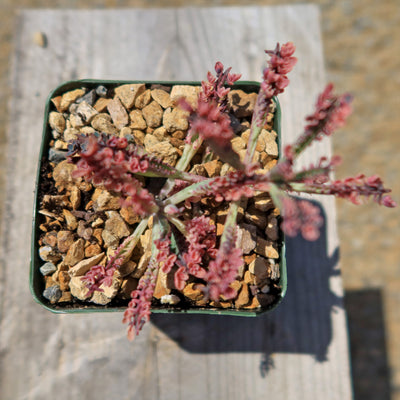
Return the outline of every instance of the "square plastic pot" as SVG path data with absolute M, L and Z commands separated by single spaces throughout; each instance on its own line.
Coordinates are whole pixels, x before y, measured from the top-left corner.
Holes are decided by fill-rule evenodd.
M 30 276 L 30 288 L 35 301 L 54 313 L 81 313 L 104 312 L 123 312 L 126 307 L 122 306 L 98 305 L 88 302 L 81 306 L 60 303 L 52 304 L 42 295 L 46 284 L 39 268 L 45 263 L 39 258 L 39 246 L 38 241 L 41 233 L 39 227 L 40 223 L 37 212 L 40 207 L 39 201 L 40 173 L 43 161 L 47 158 L 49 150 L 49 144 L 52 139 L 51 129 L 48 123 L 49 113 L 55 109 L 51 99 L 64 93 L 82 87 L 90 90 L 102 85 L 109 89 L 125 84 L 145 83 L 146 85 L 159 84 L 167 86 L 182 85 L 200 86 L 200 82 L 193 82 L 181 81 L 177 82 L 159 81 L 124 81 L 102 80 L 79 80 L 63 83 L 50 93 L 47 99 L 44 113 L 43 132 L 37 169 L 33 213 L 31 247 Z M 279 298 L 268 307 L 251 310 L 222 309 L 218 308 L 202 307 L 180 308 L 176 306 L 162 307 L 152 307 L 152 313 L 182 313 L 201 314 L 247 316 L 252 317 L 260 315 L 275 309 L 285 296 L 287 285 L 285 242 L 283 234 L 281 233 L 282 242 L 279 261 L 280 273 L 279 285 L 281 289 Z M 280 154 L 281 131 L 280 127 L 281 111 L 278 100 L 274 98 L 276 106 L 273 128 L 278 135 L 278 145 Z M 245 81 L 235 83 L 234 89 L 240 89 L 248 93 L 258 92 L 260 84 L 256 82 Z

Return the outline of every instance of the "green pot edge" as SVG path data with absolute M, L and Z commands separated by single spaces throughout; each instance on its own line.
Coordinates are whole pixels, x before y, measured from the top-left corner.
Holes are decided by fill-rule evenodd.
M 116 85 L 144 83 L 149 85 L 156 84 L 172 86 L 175 85 L 183 85 L 200 86 L 202 82 L 196 81 L 180 81 L 112 80 L 84 79 L 80 80 L 73 80 L 62 83 L 49 93 L 46 101 L 44 113 L 42 141 L 39 153 L 38 167 L 36 175 L 32 221 L 31 254 L 29 280 L 29 284 L 30 290 L 35 301 L 46 309 L 54 313 L 64 314 L 77 313 L 118 312 L 123 312 L 126 307 L 111 307 L 96 305 L 81 306 L 82 308 L 63 308 L 59 305 L 49 303 L 42 295 L 43 289 L 43 276 L 39 270 L 39 265 L 44 262 L 40 260 L 38 254 L 38 246 L 39 228 L 36 223 L 36 217 L 39 206 L 38 201 L 38 189 L 40 177 L 41 161 L 44 154 L 48 152 L 48 147 L 50 131 L 47 123 L 51 105 L 52 98 L 67 91 L 76 89 L 86 85 L 94 88 L 100 85 L 111 86 Z M 163 309 L 151 308 L 152 313 L 171 314 L 198 314 L 255 317 L 274 310 L 281 303 L 287 292 L 287 279 L 286 246 L 285 239 L 282 232 L 282 245 L 280 255 L 280 278 L 279 283 L 282 288 L 280 299 L 271 306 L 257 310 L 245 310 L 225 309 L 195 308 L 181 309 L 177 308 L 171 309 Z M 279 154 L 282 155 L 281 142 L 281 108 L 278 99 L 274 98 L 276 106 L 273 129 L 278 134 L 278 144 Z M 255 86 L 259 87 L 261 83 L 254 81 L 243 81 L 234 83 L 233 87 L 239 88 L 241 86 Z

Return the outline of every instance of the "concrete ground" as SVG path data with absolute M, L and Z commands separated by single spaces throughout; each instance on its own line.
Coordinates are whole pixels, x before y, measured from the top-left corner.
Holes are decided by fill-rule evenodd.
M 328 80 L 334 83 L 338 92 L 348 91 L 354 95 L 354 112 L 346 127 L 333 138 L 335 153 L 342 155 L 344 160 L 337 173 L 337 177 L 341 178 L 362 172 L 369 176 L 376 173 L 385 178 L 385 183 L 393 189 L 395 199 L 400 202 L 400 185 L 398 177 L 400 162 L 397 151 L 400 147 L 400 96 L 400 6 L 397 0 L 315 0 L 310 2 L 320 5 L 327 75 Z M 400 236 L 399 211 L 380 208 L 373 203 L 357 207 L 343 201 L 337 201 L 339 233 L 341 244 L 341 261 L 348 313 L 352 358 L 355 399 L 400 400 L 400 247 L 398 243 Z M 14 16 L 19 8 L 100 8 L 246 5 L 272 5 L 281 4 L 280 0 L 249 1 L 219 0 L 195 0 L 191 1 L 175 0 L 57 0 L 51 1 L 47 0 L 0 0 L 0 203 L 4 195 L 7 118 L 7 104 L 11 94 L 9 85 L 10 59 L 13 49 Z M 286 0 L 287 5 L 301 2 Z

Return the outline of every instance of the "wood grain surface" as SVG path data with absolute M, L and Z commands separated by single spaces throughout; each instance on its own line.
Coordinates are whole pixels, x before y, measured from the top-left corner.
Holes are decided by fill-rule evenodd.
M 310 243 L 298 238 L 287 241 L 288 293 L 283 303 L 271 314 L 255 318 L 185 315 L 155 315 L 134 343 L 127 342 L 121 314 L 54 315 L 34 303 L 28 287 L 31 227 L 34 181 L 42 128 L 44 103 L 49 91 L 65 80 L 84 78 L 125 79 L 202 80 L 218 59 L 242 74 L 244 79 L 259 80 L 266 60 L 263 50 L 273 48 L 277 42 L 294 41 L 297 47 L 298 64 L 291 76 L 291 86 L 280 99 L 283 111 L 282 130 L 283 141 L 289 143 L 301 132 L 305 115 L 311 112 L 317 95 L 324 87 L 324 70 L 318 10 L 314 5 L 274 7 L 206 8 L 57 11 L 53 10 L 28 10 L 20 12 L 17 18 L 12 76 L 11 122 L 8 131 L 8 177 L 5 210 L 1 233 L 0 304 L 0 398 L 5 399 L 169 399 L 202 399 L 350 400 L 351 392 L 346 325 L 338 257 L 339 253 L 334 199 L 314 198 L 325 217 L 324 231 L 318 242 Z M 306 165 L 331 152 L 330 143 L 327 139 L 312 147 L 301 163 Z M 34 42 L 35 32 L 41 32 L 47 37 L 47 47 L 40 47 Z

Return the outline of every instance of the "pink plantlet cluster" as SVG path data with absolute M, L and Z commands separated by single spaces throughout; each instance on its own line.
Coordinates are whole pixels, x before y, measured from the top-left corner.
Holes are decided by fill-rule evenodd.
M 113 276 L 116 270 L 116 265 L 110 268 L 106 268 L 105 266 L 99 265 L 92 266 L 82 279 L 85 282 L 88 289 L 87 298 L 96 291 L 102 292 L 105 291 L 101 287 L 102 285 L 107 286 L 111 286 L 112 282 Z
M 261 83 L 261 87 L 266 97 L 271 98 L 282 93 L 289 83 L 289 79 L 287 78 L 287 74 L 292 71 L 297 61 L 297 58 L 293 57 L 295 51 L 295 47 L 293 43 L 289 42 L 281 46 L 278 43 L 274 51 L 265 50 L 266 53 L 271 56 L 267 68 L 264 69 L 263 74 L 263 82 Z
M 290 237 L 295 237 L 300 232 L 305 240 L 314 241 L 318 239 L 320 235 L 320 228 L 323 224 L 323 219 L 317 206 L 306 200 L 296 200 L 286 195 L 282 200 L 282 206 L 283 220 L 281 227 L 285 234 Z
M 315 137 L 316 140 L 320 140 L 323 135 L 329 136 L 339 128 L 345 125 L 347 117 L 351 114 L 352 110 L 351 106 L 352 96 L 346 94 L 338 97 L 333 94 L 333 85 L 331 82 L 320 95 L 317 100 L 315 113 L 305 118 L 308 123 L 305 128 L 306 132 L 313 131 L 317 126 L 320 134 Z
M 121 197 L 121 201 L 124 206 L 131 206 L 138 215 L 151 215 L 157 208 L 153 197 L 147 190 L 143 188 L 139 181 L 135 178 L 133 174 L 146 172 L 149 168 L 149 157 L 137 155 L 134 150 L 128 146 L 128 142 L 126 138 L 122 138 L 90 135 L 90 136 L 81 135 L 70 147 L 70 156 L 69 160 L 76 163 L 76 168 L 72 173 L 72 177 L 77 178 L 82 177 L 89 182 L 93 182 L 96 185 L 102 184 L 106 189 L 119 193 Z M 79 157 L 72 157 L 78 153 Z
M 340 165 L 341 161 L 341 157 L 336 155 L 329 160 L 327 157 L 321 157 L 317 164 L 310 164 L 308 168 L 303 168 L 298 174 L 292 175 L 291 180 L 294 182 L 302 182 L 307 185 L 316 184 L 322 184 L 328 182 L 330 178 L 329 175 L 333 171 L 336 166 Z
M 123 244 L 115 251 L 114 255 L 109 258 L 108 262 L 105 266 L 99 265 L 92 266 L 88 272 L 81 278 L 85 282 L 88 289 L 87 297 L 89 297 L 93 292 L 97 291 L 101 292 L 105 291 L 100 286 L 104 286 L 108 287 L 112 285 L 113 278 L 116 270 L 122 265 L 124 261 L 122 257 L 124 246 Z
M 158 263 L 160 269 L 165 273 L 169 273 L 174 265 L 177 258 L 176 254 L 171 253 L 170 246 L 171 243 L 169 238 L 167 237 L 165 238 L 156 240 L 154 243 L 158 251 L 156 258 L 156 262 Z
M 209 263 L 207 274 L 205 278 L 207 282 L 207 289 L 208 295 L 213 301 L 218 301 L 222 298 L 227 300 L 234 298 L 237 294 L 235 290 L 230 285 L 238 275 L 238 270 L 243 264 L 242 250 L 235 247 L 236 243 L 236 233 L 232 228 L 226 234 L 226 239 L 219 249 L 214 260 Z
M 153 231 L 160 232 L 160 236 L 154 236 L 155 244 L 150 262 L 136 289 L 131 294 L 131 299 L 122 321 L 128 324 L 128 338 L 134 338 L 148 319 L 158 271 L 174 274 L 175 290 L 182 291 L 189 280 L 201 281 L 206 296 L 216 302 L 237 296 L 230 284 L 237 278 L 239 269 L 243 264 L 242 250 L 237 247 L 237 230 L 236 219 L 238 203 L 243 197 L 252 198 L 257 191 L 268 191 L 277 206 L 281 208 L 282 220 L 281 229 L 289 238 L 300 234 L 307 240 L 317 240 L 324 223 L 319 207 L 307 200 L 291 197 L 288 193 L 304 193 L 334 195 L 359 204 L 362 198 L 372 197 L 376 203 L 389 207 L 397 206 L 378 176 L 367 177 L 363 175 L 331 182 L 330 174 L 340 161 L 340 157 L 322 158 L 316 163 L 303 170 L 296 170 L 296 159 L 313 141 L 328 136 L 343 125 L 351 110 L 349 95 L 337 96 L 333 94 L 333 86 L 329 84 L 318 98 L 313 114 L 307 117 L 303 133 L 295 143 L 284 148 L 283 157 L 271 171 L 259 173 L 260 166 L 251 162 L 259 135 L 266 124 L 268 114 L 273 108 L 273 97 L 283 92 L 289 82 L 287 75 L 298 61 L 293 55 L 296 47 L 290 42 L 266 52 L 270 57 L 254 108 L 245 157 L 243 162 L 232 148 L 231 141 L 234 137 L 227 98 L 230 87 L 241 75 L 229 73 L 219 61 L 215 65 L 216 77 L 209 73 L 203 83 L 196 110 L 185 100 L 180 101 L 181 107 L 188 112 L 190 127 L 182 157 L 184 166 L 180 170 L 167 166 L 124 139 L 102 135 L 81 136 L 71 144 L 70 159 L 77 167 L 73 175 L 120 194 L 122 205 L 145 217 L 143 230 L 147 222 L 147 217 L 153 217 Z M 141 222 L 133 233 L 117 250 L 105 267 L 99 265 L 92 267 L 84 278 L 90 293 L 102 290 L 101 285 L 111 285 L 114 274 L 124 260 L 122 256 L 128 243 L 137 243 L 142 232 L 139 228 Z M 208 154 L 230 164 L 235 169 L 222 176 L 207 179 L 184 172 L 203 140 L 208 147 Z M 201 205 L 191 204 L 209 196 L 218 201 L 232 202 L 221 238 L 217 240 L 215 225 L 209 218 L 201 214 Z M 154 196 L 136 179 L 136 175 L 142 175 L 168 178 L 167 184 Z M 193 217 L 186 211 L 193 206 Z
M 204 103 L 211 102 L 216 103 L 221 111 L 225 111 L 227 104 L 227 96 L 230 90 L 230 88 L 226 85 L 232 85 L 241 78 L 241 74 L 236 74 L 230 73 L 231 67 L 224 71 L 224 67 L 221 62 L 217 62 L 214 68 L 216 73 L 216 77 L 210 72 L 207 73 L 207 81 L 202 81 L 202 91 L 199 96 L 199 101 Z
M 250 164 L 256 144 L 257 130 L 262 129 L 266 121 L 266 117 L 270 111 L 273 104 L 273 97 L 282 93 L 289 83 L 287 75 L 294 67 L 298 59 L 294 57 L 295 47 L 293 43 L 289 42 L 280 47 L 279 42 L 273 51 L 266 50 L 265 52 L 271 57 L 266 68 L 263 70 L 263 80 L 261 83 L 261 88 L 258 96 L 256 102 L 252 118 L 252 127 L 245 160 L 247 164 Z
M 215 143 L 218 147 L 224 147 L 234 136 L 229 117 L 227 114 L 221 112 L 216 102 L 209 102 L 199 101 L 197 111 L 195 114 L 195 118 L 191 121 L 191 129 L 199 133 L 204 140 Z
M 145 323 L 149 321 L 151 312 L 151 302 L 155 288 L 158 270 L 158 267 L 152 260 L 139 282 L 138 286 L 131 294 L 131 299 L 126 310 L 125 310 L 122 322 L 128 324 L 127 336 L 129 340 L 133 340 L 139 333 Z
M 338 180 L 328 183 L 319 185 L 316 183 L 309 184 L 306 191 L 313 193 L 334 195 L 337 197 L 346 199 L 357 205 L 362 204 L 362 199 L 372 197 L 373 201 L 381 205 L 392 208 L 397 206 L 396 202 L 387 194 L 391 190 L 384 187 L 381 179 L 376 175 L 368 177 L 362 174 L 360 174 L 354 177 L 350 177 L 343 180 Z
M 199 95 L 197 107 L 196 111 L 183 97 L 179 103 L 182 108 L 190 113 L 190 129 L 186 139 L 186 143 L 191 143 L 194 149 L 201 145 L 202 140 L 206 140 L 212 151 L 214 152 L 224 160 L 229 159 L 236 168 L 241 168 L 241 163 L 236 153 L 232 151 L 230 140 L 234 137 L 230 124 L 230 117 L 226 114 L 227 100 L 227 96 L 230 90 L 230 86 L 240 79 L 241 74 L 230 74 L 231 67 L 224 71 L 224 66 L 220 61 L 215 64 L 216 77 L 210 72 L 207 73 L 207 81 L 202 81 L 202 90 Z M 196 134 L 200 134 L 200 140 L 195 140 Z
M 251 198 L 254 194 L 254 189 L 252 186 L 255 182 L 253 179 L 255 176 L 250 177 L 241 171 L 233 171 L 222 177 L 216 177 L 212 185 L 212 189 L 209 193 L 215 192 L 214 193 L 216 201 L 238 201 L 241 197 L 246 197 Z
M 207 101 L 199 98 L 196 112 L 192 110 L 190 118 L 190 132 L 189 137 L 198 134 L 201 140 L 204 140 L 213 152 L 220 157 L 221 160 L 228 162 L 237 169 L 243 170 L 245 167 L 240 160 L 239 156 L 232 148 L 231 139 L 233 139 L 234 135 L 231 125 L 231 121 L 227 113 L 221 111 L 221 108 L 216 101 Z M 180 103 L 185 107 L 185 100 Z M 184 109 L 188 110 L 188 106 Z
M 220 176 L 203 181 L 186 189 L 188 193 L 187 199 L 191 202 L 199 202 L 203 196 L 213 196 L 218 203 L 224 200 L 229 201 L 236 201 L 243 197 L 252 197 L 254 194 L 254 189 L 253 185 L 257 184 L 258 175 L 254 174 L 250 175 L 242 171 L 232 171 L 223 176 Z M 175 196 L 179 198 L 181 197 L 179 192 L 169 199 L 169 201 L 175 201 Z
M 204 279 L 207 273 L 206 269 L 202 266 L 207 264 L 207 260 L 215 258 L 216 252 L 216 239 L 215 226 L 209 218 L 203 215 L 199 217 L 196 217 L 189 221 L 187 225 L 188 233 L 186 239 L 188 246 L 187 251 L 182 254 L 183 262 L 178 262 L 179 268 L 177 273 L 175 276 L 175 286 L 182 291 L 190 275 L 203 279 Z
M 291 152 L 292 157 L 296 157 L 300 153 L 315 140 L 320 140 L 325 136 L 330 136 L 336 130 L 344 125 L 347 118 L 351 113 L 352 109 L 351 106 L 352 96 L 348 94 L 337 96 L 333 94 L 333 84 L 328 84 L 323 92 L 319 96 L 317 100 L 314 113 L 306 117 L 307 124 L 304 132 L 298 139 L 294 145 L 286 152 Z M 289 161 L 293 161 L 293 158 L 288 158 Z

